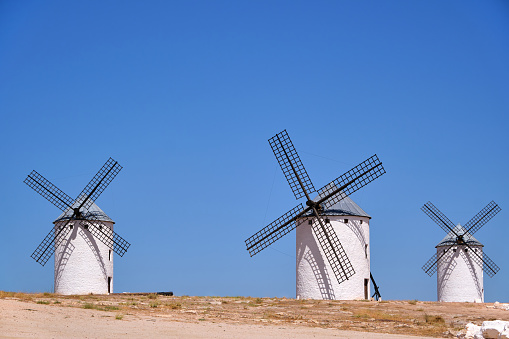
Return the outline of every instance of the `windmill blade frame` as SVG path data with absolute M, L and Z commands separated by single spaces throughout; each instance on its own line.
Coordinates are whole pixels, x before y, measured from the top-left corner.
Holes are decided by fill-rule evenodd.
M 284 130 L 268 140 L 275 156 L 297 200 L 302 197 L 307 197 L 309 200 L 309 194 L 315 192 L 315 189 L 313 185 L 287 132 Z
M 455 225 L 437 208 L 429 201 L 420 208 L 426 214 L 440 227 L 447 233 L 452 232 L 458 237 L 461 236 L 454 231 Z
M 69 223 L 72 221 L 77 220 L 75 219 L 71 218 L 66 221 L 64 225 L 60 225 L 59 229 L 56 231 L 54 226 L 47 235 L 39 245 L 34 251 L 31 256 L 35 261 L 44 266 L 49 259 L 54 253 L 56 249 L 71 230 Z
M 386 173 L 381 162 L 375 154 L 339 177 L 329 183 L 318 190 L 319 199 L 317 203 L 323 206 L 324 209 L 329 208 L 346 197 L 353 193 L 377 178 Z
M 98 239 L 120 256 L 123 257 L 123 256 L 130 246 L 130 243 L 128 242 L 115 232 L 104 224 L 101 220 L 97 219 L 98 218 L 87 217 L 87 219 L 81 220 L 80 224 L 83 228 L 87 230 Z
M 315 219 L 313 222 L 312 229 L 324 253 L 339 284 L 348 279 L 356 273 L 340 241 L 331 225 L 323 221 L 320 215 L 315 215 Z
M 23 182 L 35 191 L 62 211 L 66 210 L 72 206 L 75 201 L 53 184 L 43 176 L 36 171 L 34 169 L 27 177 Z
M 457 246 L 457 244 L 451 244 L 444 252 L 443 251 L 439 258 L 436 252 L 422 267 L 422 268 L 426 274 L 427 274 L 431 277 L 433 274 L 437 272 L 438 268 L 438 263 L 452 247 Z
M 267 247 L 297 227 L 295 222 L 297 218 L 309 211 L 309 207 L 305 209 L 303 205 L 299 204 L 265 227 L 244 241 L 251 257 Z
M 466 243 L 464 245 L 468 247 L 470 250 L 469 252 L 474 254 L 473 258 L 476 263 L 480 266 L 482 266 L 484 272 L 491 278 L 495 275 L 497 274 L 500 269 L 491 258 L 490 259 L 483 249 L 482 253 L 482 257 L 471 247 Z
M 116 161 L 110 157 L 103 166 L 87 185 L 83 190 L 78 196 L 76 200 L 81 199 L 79 209 L 83 208 L 86 212 L 97 199 L 116 176 L 120 171 L 123 167 L 119 165 L 117 161 Z
M 502 210 L 494 201 L 492 201 L 479 212 L 470 220 L 466 223 L 464 227 L 467 231 L 464 233 L 468 233 L 472 235 L 478 231 L 482 227 L 498 213 Z

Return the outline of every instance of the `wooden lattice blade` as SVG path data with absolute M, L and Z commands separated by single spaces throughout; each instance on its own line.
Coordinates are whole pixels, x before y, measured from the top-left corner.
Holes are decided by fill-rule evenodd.
M 355 274 L 354 269 L 347 255 L 334 230 L 330 224 L 323 221 L 320 216 L 315 217 L 312 227 L 312 229 L 320 246 L 332 269 L 337 280 L 340 284 Z
M 429 201 L 421 207 L 421 210 L 425 213 L 438 225 L 447 233 L 452 232 L 457 236 L 461 235 L 459 234 L 458 234 L 454 231 L 455 225 L 437 208 L 430 202 Z
M 427 274 L 431 277 L 433 274 L 437 272 L 438 267 L 438 263 L 453 246 L 455 246 L 454 243 L 453 245 L 449 245 L 449 247 L 442 252 L 439 257 L 435 252 L 434 254 L 422 267 L 422 268 L 426 274 Z
M 128 249 L 130 247 L 130 243 L 128 242 L 98 219 L 91 217 L 87 217 L 87 219 L 80 221 L 81 226 L 85 229 L 89 231 L 93 236 L 111 249 L 120 256 L 122 257 Z
M 476 263 L 482 267 L 484 272 L 490 277 L 492 277 L 496 274 L 497 274 L 500 269 L 488 255 L 486 254 L 484 250 L 482 251 L 481 255 L 477 253 L 474 249 L 467 244 L 464 245 L 470 249 L 469 254 L 471 254 L 470 256 Z
M 469 221 L 465 224 L 464 228 L 467 230 L 466 233 L 470 233 L 472 235 L 478 231 L 482 227 L 498 213 L 502 209 L 493 201 L 492 201 L 486 206 Z
M 93 203 L 100 195 L 119 172 L 123 168 L 116 161 L 110 158 L 108 160 L 78 196 L 77 200 L 80 204 L 80 210 L 82 213 L 87 211 Z
M 382 175 L 386 173 L 386 172 L 376 154 L 334 180 L 318 190 L 319 199 L 318 203 L 326 209 L 358 190 Z
M 295 222 L 297 218 L 305 213 L 309 210 L 309 208 L 305 209 L 301 203 L 268 225 L 256 233 L 252 236 L 245 240 L 246 246 L 251 256 L 253 256 L 273 243 L 297 227 L 296 222 Z
M 27 177 L 24 181 L 25 185 L 26 184 L 39 194 L 58 208 L 63 211 L 72 206 L 73 202 L 71 198 L 36 171 L 34 169 Z
M 37 262 L 43 266 L 44 266 L 49 259 L 54 253 L 56 249 L 62 241 L 67 235 L 70 231 L 70 227 L 69 223 L 75 219 L 70 218 L 63 225 L 59 225 L 59 229 L 52 228 L 45 238 L 43 240 L 32 254 L 31 257 Z
M 298 198 L 305 197 L 315 191 L 315 189 L 311 181 L 289 136 L 285 130 L 284 130 L 268 140 L 270 145 L 283 172 L 297 200 Z

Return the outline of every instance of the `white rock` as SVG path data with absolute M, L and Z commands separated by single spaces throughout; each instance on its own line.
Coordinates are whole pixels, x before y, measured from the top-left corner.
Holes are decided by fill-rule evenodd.
M 495 302 L 493 305 L 494 308 L 499 309 L 509 310 L 509 304 L 505 303 L 503 303 Z
M 496 321 L 484 321 L 481 328 L 481 331 L 484 338 L 497 339 L 499 338 L 499 334 L 503 332 L 505 327 L 509 322 L 498 320 L 494 320 Z
M 457 331 L 456 337 L 461 339 L 465 338 L 466 330 L 467 329 L 464 329 L 460 330 L 458 333 Z
M 456 336 L 459 338 L 471 339 L 474 338 L 479 339 L 477 338 L 482 338 L 481 328 L 482 327 L 469 322 L 466 326 L 466 332 L 461 332 Z

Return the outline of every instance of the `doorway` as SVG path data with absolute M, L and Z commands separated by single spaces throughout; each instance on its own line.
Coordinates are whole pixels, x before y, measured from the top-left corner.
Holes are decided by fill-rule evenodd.
M 108 294 L 112 293 L 111 292 L 111 281 L 112 277 L 108 277 Z
M 364 299 L 368 300 L 368 289 L 369 279 L 364 279 Z

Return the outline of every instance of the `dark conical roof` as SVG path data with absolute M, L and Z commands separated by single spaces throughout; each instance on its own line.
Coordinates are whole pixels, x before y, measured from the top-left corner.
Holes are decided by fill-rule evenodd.
M 353 201 L 350 197 L 347 196 L 341 200 L 337 202 L 329 208 L 323 211 L 320 215 L 335 216 L 359 216 L 363 217 L 372 218 L 364 210 Z M 312 214 L 311 210 L 303 216 L 305 217 Z M 317 196 L 313 201 L 318 201 L 320 196 Z
M 93 202 L 88 210 L 88 211 L 83 214 L 83 218 L 88 218 L 92 217 L 93 219 L 102 221 L 113 222 L 113 220 Z M 69 208 L 59 216 L 53 223 L 71 218 L 74 212 L 72 208 Z M 78 199 L 76 200 L 72 207 L 78 207 L 82 200 Z
M 450 231 L 439 243 L 436 247 L 452 245 L 456 244 L 457 237 L 456 237 L 455 233 L 459 235 L 461 235 L 465 234 L 463 238 L 463 239 L 468 245 L 473 246 L 484 246 L 478 240 L 469 233 L 466 233 L 466 229 L 462 226 L 459 224 L 453 228 L 454 232 Z
M 348 216 L 359 216 L 371 218 L 368 214 L 349 197 L 348 196 L 336 203 L 332 206 L 324 211 L 322 215 L 326 215 L 333 216 L 331 215 Z

